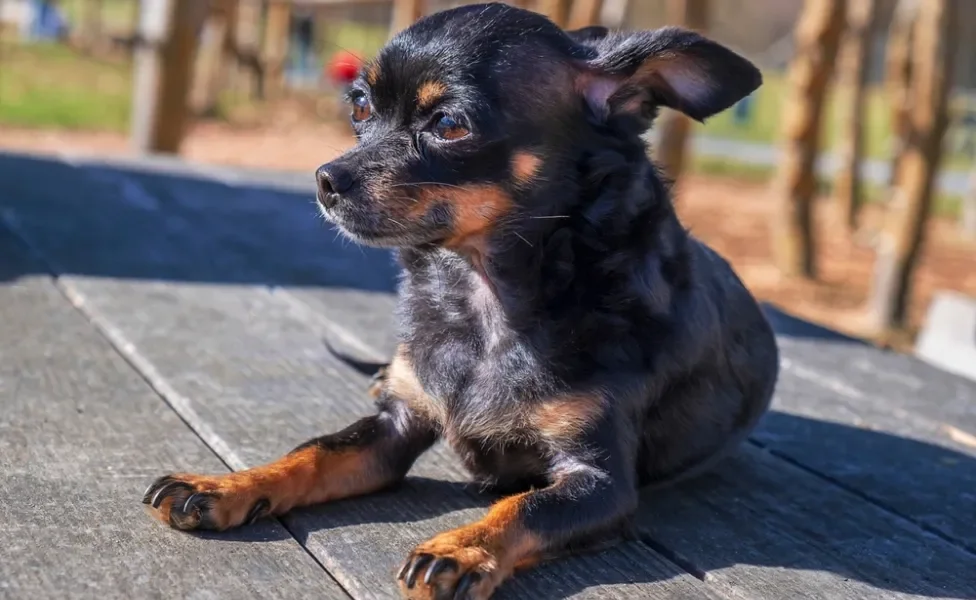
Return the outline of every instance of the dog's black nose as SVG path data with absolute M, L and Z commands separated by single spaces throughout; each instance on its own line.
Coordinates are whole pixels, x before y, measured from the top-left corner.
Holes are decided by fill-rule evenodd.
M 354 181 L 350 172 L 341 166 L 331 163 L 321 166 L 316 172 L 316 177 L 320 192 L 319 197 L 320 201 L 329 209 L 338 202 L 340 195 L 348 191 L 352 188 Z

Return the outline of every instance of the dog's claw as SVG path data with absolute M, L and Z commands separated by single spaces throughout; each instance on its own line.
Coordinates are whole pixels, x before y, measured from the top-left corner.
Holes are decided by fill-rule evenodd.
M 167 475 L 156 479 L 146 489 L 142 498 L 142 503 L 147 505 L 151 503 L 154 495 L 161 485 L 174 481 L 171 476 Z
M 181 509 L 183 513 L 188 513 L 192 510 L 196 508 L 196 504 L 203 499 L 203 495 L 200 493 L 194 493 L 188 496 Z
M 477 583 L 481 579 L 481 575 L 475 571 L 462 576 L 457 585 L 454 596 L 454 600 L 466 600 L 468 596 L 468 592 L 471 586 Z
M 423 581 L 426 585 L 430 585 L 433 577 L 442 572 L 448 570 L 457 570 L 458 566 L 456 562 L 453 559 L 440 557 L 434 560 L 430 565 L 427 570 Z
M 397 575 L 397 580 L 403 580 L 406 573 L 412 564 L 412 560 L 407 560 L 402 566 Z
M 412 589 L 415 585 L 418 572 L 430 563 L 435 558 L 429 554 L 423 554 L 418 556 L 412 561 L 412 565 L 406 573 L 406 578 L 405 582 L 408 589 Z
M 192 490 L 193 488 L 189 485 L 183 482 L 171 480 L 164 484 L 156 492 L 152 499 L 151 504 L 154 509 L 159 508 L 159 507 L 165 498 L 168 492 L 174 489 L 181 489 Z

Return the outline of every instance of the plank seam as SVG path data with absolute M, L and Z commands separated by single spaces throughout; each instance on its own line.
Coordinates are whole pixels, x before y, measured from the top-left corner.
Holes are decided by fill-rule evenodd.
M 0 223 L 18 240 L 36 262 L 46 270 L 54 286 L 73 308 L 79 312 L 93 328 L 177 416 L 200 441 L 232 472 L 248 468 L 244 462 L 223 439 L 198 416 L 189 399 L 178 392 L 168 383 L 149 361 L 142 356 L 134 345 L 126 339 L 122 332 L 99 314 L 97 310 L 88 305 L 83 294 L 61 278 L 59 274 L 63 269 L 38 249 L 11 210 L 2 210 L 0 214 Z M 351 600 L 356 598 L 299 538 L 297 534 L 279 517 L 272 517 L 293 538 L 296 543 Z
M 922 522 L 917 521 L 883 502 L 829 475 L 812 468 L 782 452 L 773 449 L 751 437 L 748 442 L 752 445 L 766 452 L 773 457 L 859 498 L 869 504 L 919 529 L 923 532 L 933 536 L 971 555 L 976 557 L 976 548 L 937 529 Z

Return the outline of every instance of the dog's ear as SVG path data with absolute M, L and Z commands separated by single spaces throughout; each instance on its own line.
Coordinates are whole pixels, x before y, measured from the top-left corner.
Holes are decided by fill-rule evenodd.
M 591 43 L 605 38 L 610 32 L 608 28 L 603 26 L 594 25 L 572 30 L 565 31 L 567 35 L 576 42 L 582 44 Z
M 648 127 L 657 107 L 664 106 L 677 110 L 700 122 L 730 107 L 759 87 L 762 82 L 761 73 L 751 62 L 727 48 L 696 33 L 675 27 L 666 27 L 658 30 L 610 34 L 586 44 L 595 50 L 595 56 L 585 62 L 579 76 L 578 87 L 596 113 L 605 116 L 626 113 L 646 121 Z

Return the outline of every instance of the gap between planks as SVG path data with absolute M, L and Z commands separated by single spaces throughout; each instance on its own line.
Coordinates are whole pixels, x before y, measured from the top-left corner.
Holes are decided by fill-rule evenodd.
M 11 210 L 0 211 L 0 226 L 4 226 L 23 246 L 32 258 L 45 268 L 55 287 L 71 306 L 80 313 L 120 356 L 216 457 L 231 472 L 246 469 L 247 465 L 237 454 L 193 409 L 189 400 L 173 388 L 148 360 L 141 355 L 135 345 L 128 341 L 122 332 L 86 303 L 84 295 L 60 279 L 61 270 L 56 263 L 41 252 L 32 241 Z M 289 534 L 302 549 L 328 576 L 350 600 L 355 600 L 355 596 L 334 575 L 287 524 L 283 518 L 275 516 L 274 520 Z

